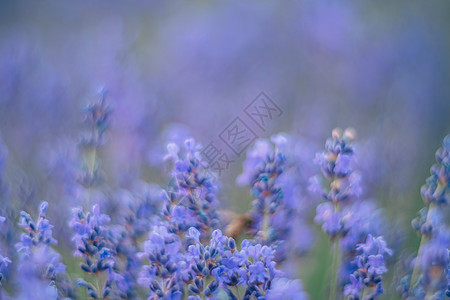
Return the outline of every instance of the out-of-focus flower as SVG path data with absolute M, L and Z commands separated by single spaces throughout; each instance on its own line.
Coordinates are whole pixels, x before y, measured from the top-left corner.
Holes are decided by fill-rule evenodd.
M 376 238 L 369 234 L 365 243 L 359 244 L 356 248 L 358 254 L 355 258 L 355 262 L 359 268 L 350 275 L 350 283 L 344 287 L 344 295 L 348 296 L 352 299 L 360 299 L 364 300 L 369 299 L 373 299 L 380 294 L 383 293 L 382 280 L 382 275 L 387 272 L 384 258 L 385 254 L 392 255 L 392 250 L 388 248 L 385 241 L 381 236 Z

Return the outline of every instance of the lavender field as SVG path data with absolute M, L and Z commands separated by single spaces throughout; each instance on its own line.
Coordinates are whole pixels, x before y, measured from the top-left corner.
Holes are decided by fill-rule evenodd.
M 450 17 L 449 1 L 247 1 L 93 1 L 5 0 L 0 1 L 0 300 L 99 299 L 277 300 L 328 299 L 362 300 L 377 299 L 450 299 Z

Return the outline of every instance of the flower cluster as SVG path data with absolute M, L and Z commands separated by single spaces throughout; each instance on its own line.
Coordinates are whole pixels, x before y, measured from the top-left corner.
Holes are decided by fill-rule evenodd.
M 4 276 L 3 273 L 5 273 L 9 264 L 12 262 L 9 258 L 4 256 L 0 254 L 0 286 L 2 282 Z M 0 223 L 2 223 L 6 221 L 6 218 L 2 216 L 0 216 Z
M 386 245 L 392 241 L 385 234 L 385 215 L 374 200 L 363 200 L 360 176 L 355 167 L 356 155 L 353 130 L 333 130 L 332 137 L 326 141 L 325 150 L 317 154 L 314 162 L 320 166 L 322 176 L 310 177 L 312 160 L 304 142 L 288 134 L 277 134 L 269 140 L 260 139 L 248 151 L 242 174 L 237 178 L 237 184 L 249 186 L 253 200 L 248 213 L 227 218 L 220 208 L 217 176 L 202 157 L 200 145 L 190 138 L 185 140 L 183 145 L 168 143 L 165 158 L 172 163 L 167 188 L 140 180 L 120 182 L 116 189 L 100 163 L 104 153 L 100 150 L 108 146 L 106 135 L 110 126 L 110 110 L 105 102 L 105 93 L 101 93 L 101 100 L 87 107 L 85 116 L 88 132 L 78 145 L 82 151 L 77 152 L 68 172 L 59 173 L 64 186 L 55 193 L 72 199 L 72 215 L 68 223 L 64 206 L 49 206 L 47 202 L 42 202 L 36 217 L 24 211 L 20 213 L 18 226 L 23 232 L 18 241 L 9 225 L 16 222 L 14 217 L 0 217 L 0 299 L 113 299 L 188 300 L 223 299 L 245 300 L 308 299 L 307 294 L 298 278 L 304 274 L 303 264 L 298 263 L 313 245 L 311 236 L 314 220 L 319 223 L 332 244 L 329 261 L 331 275 L 323 290 L 332 299 L 374 299 L 384 292 L 385 278 L 393 251 Z M 449 232 L 446 226 L 444 206 L 448 203 L 450 174 L 450 136 L 436 154 L 437 164 L 430 169 L 432 174 L 421 191 L 426 206 L 412 224 L 422 238 L 416 258 L 410 264 L 412 271 L 402 279 L 400 291 L 405 299 L 442 299 L 449 292 Z M 64 222 L 50 224 L 56 212 Z M 311 192 L 320 194 L 321 204 L 313 201 Z M 1 201 L 1 215 L 11 209 Z M 237 223 L 249 230 L 230 230 Z M 2 200 L 10 196 L 1 189 L 0 194 Z M 0 175 L 4 165 L 0 150 Z M 8 247 L 12 242 L 17 251 L 10 252 Z M 4 184 L 4 177 L 0 177 L 0 189 Z M 19 285 L 23 282 L 27 282 L 26 288 Z M 316 209 L 315 219 L 311 210 Z
M 244 167 L 244 173 L 237 179 L 243 183 L 247 183 L 251 188 L 251 193 L 254 198 L 251 211 L 252 221 L 252 229 L 257 241 L 267 244 L 272 244 L 277 241 L 285 239 L 285 235 L 288 230 L 285 225 L 281 222 L 276 221 L 286 217 L 285 214 L 284 196 L 281 184 L 280 177 L 286 169 L 286 158 L 277 145 L 273 146 L 269 141 L 261 140 L 256 143 L 254 148 L 249 151 Z
M 344 295 L 349 295 L 358 300 L 361 296 L 358 291 L 365 285 L 369 287 L 364 290 L 364 297 L 372 299 L 382 292 L 381 277 L 370 278 L 372 269 L 367 273 L 368 263 L 370 255 L 370 263 L 374 262 L 372 255 L 378 255 L 370 252 L 358 253 L 366 240 L 366 248 L 374 243 L 372 236 L 382 234 L 384 219 L 383 214 L 374 201 L 360 199 L 362 192 L 360 175 L 354 168 L 356 159 L 355 147 L 352 143 L 355 133 L 353 129 L 347 129 L 343 132 L 339 129 L 333 129 L 332 137 L 327 140 L 324 151 L 316 154 L 315 163 L 321 167 L 323 179 L 317 176 L 311 177 L 310 191 L 320 195 L 325 201 L 317 206 L 316 222 L 322 224 L 322 229 L 330 238 L 333 243 L 332 254 L 332 265 L 330 270 L 332 278 L 330 295 L 330 299 L 337 296 L 343 288 Z M 385 245 L 385 241 L 378 237 L 375 244 Z M 329 188 L 323 188 L 324 180 L 329 184 Z M 374 286 L 378 286 L 376 289 L 367 294 Z M 381 265 L 381 258 L 377 256 L 377 260 Z M 387 248 L 379 249 L 381 253 Z
M 178 145 L 172 143 L 167 146 L 167 152 L 166 159 L 170 159 L 173 163 L 174 167 L 171 173 L 171 181 L 168 189 L 164 196 L 164 204 L 162 213 L 165 217 L 171 227 L 172 232 L 186 232 L 190 227 L 194 227 L 205 233 L 209 233 L 212 229 L 218 225 L 217 207 L 218 203 L 216 194 L 217 190 L 217 185 L 214 174 L 208 168 L 207 162 L 203 161 L 200 153 L 201 147 L 192 139 L 187 139 L 184 144 L 184 151 L 180 155 L 180 149 Z
M 446 136 L 443 141 L 443 145 L 436 153 L 436 164 L 431 167 L 431 176 L 426 180 L 426 184 L 422 186 L 421 191 L 422 198 L 426 206 L 419 211 L 419 216 L 412 221 L 413 228 L 417 231 L 420 236 L 421 240 L 416 258 L 413 259 L 411 265 L 412 271 L 402 279 L 398 288 L 403 297 L 425 298 L 434 297 L 431 299 L 442 299 L 445 295 L 445 288 L 449 285 L 448 277 L 450 273 L 448 268 L 449 264 L 450 232 L 445 221 L 445 216 L 444 207 L 448 204 L 450 195 L 450 136 Z
M 349 218 L 349 205 L 353 200 L 361 195 L 360 176 L 353 168 L 355 157 L 354 147 L 351 142 L 354 138 L 355 133 L 352 129 L 348 129 L 343 132 L 339 129 L 334 129 L 331 138 L 327 139 L 325 147 L 325 151 L 317 153 L 315 159 L 315 163 L 320 166 L 324 177 L 329 183 L 329 189 L 322 188 L 323 183 L 320 177 L 316 176 L 311 178 L 311 183 L 310 190 L 321 195 L 325 202 L 318 205 L 315 221 L 322 224 L 322 229 L 333 239 L 345 236 L 353 225 L 354 218 Z
M 253 147 L 248 150 L 242 174 L 237 178 L 237 184 L 249 186 L 253 197 L 252 208 L 249 213 L 250 219 L 249 233 L 253 236 L 253 242 L 269 245 L 275 249 L 275 260 L 279 263 L 284 263 L 289 266 L 288 259 L 302 255 L 309 247 L 312 241 L 310 230 L 305 223 L 305 214 L 308 210 L 302 190 L 306 189 L 302 184 L 300 175 L 305 170 L 296 156 L 298 149 L 291 136 L 283 133 L 273 136 L 270 140 L 262 139 L 258 140 Z M 289 224 L 285 221 L 289 219 L 293 222 Z
M 358 268 L 350 277 L 351 283 L 346 285 L 344 289 L 344 295 L 349 295 L 351 299 L 373 299 L 379 294 L 383 293 L 382 279 L 382 275 L 387 272 L 384 258 L 385 254 L 392 255 L 392 250 L 388 248 L 386 242 L 381 236 L 376 238 L 369 234 L 365 243 L 363 244 L 358 244 L 356 249 L 359 253 L 354 260 Z
M 20 262 L 18 266 L 18 269 L 21 276 L 30 280 L 31 285 L 49 298 L 56 298 L 58 295 L 63 296 L 74 296 L 74 292 L 71 286 L 65 281 L 65 277 L 59 276 L 66 274 L 66 267 L 61 261 L 60 255 L 50 246 L 58 242 L 52 237 L 52 230 L 53 226 L 46 217 L 46 213 L 48 206 L 48 202 L 41 202 L 39 209 L 39 216 L 35 221 L 27 212 L 21 211 L 21 219 L 18 225 L 26 232 L 21 234 L 20 241 L 16 244 L 16 248 L 19 255 Z M 30 286 L 21 291 L 20 298 L 32 297 Z
M 85 213 L 81 207 L 73 208 L 73 217 L 69 224 L 70 228 L 74 231 L 73 241 L 76 249 L 73 255 L 82 257 L 84 261 L 80 265 L 81 268 L 88 276 L 95 277 L 96 286 L 87 282 L 81 278 L 77 280 L 77 285 L 86 288 L 89 296 L 94 299 L 102 299 L 108 297 L 112 292 L 112 285 L 115 280 L 120 281 L 121 276 L 116 274 L 114 270 L 114 253 L 112 249 L 112 244 L 109 229 L 106 224 L 110 222 L 109 216 L 101 213 L 98 204 L 92 206 L 91 212 Z

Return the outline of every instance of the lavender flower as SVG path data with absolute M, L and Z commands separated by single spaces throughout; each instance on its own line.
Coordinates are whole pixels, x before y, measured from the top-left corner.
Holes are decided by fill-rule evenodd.
M 280 134 L 272 137 L 272 143 L 266 140 L 258 140 L 252 148 L 248 151 L 243 172 L 237 179 L 238 184 L 246 184 L 250 186 L 251 193 L 254 198 L 250 212 L 252 221 L 251 232 L 255 237 L 254 242 L 273 246 L 276 250 L 276 259 L 279 263 L 285 261 L 288 255 L 287 250 L 287 242 L 291 239 L 298 239 L 291 236 L 291 227 L 284 221 L 289 218 L 295 220 L 301 224 L 300 215 L 296 209 L 299 202 L 290 190 L 291 183 L 287 174 L 292 175 L 292 172 L 288 172 L 289 167 L 285 153 L 288 152 L 290 138 L 284 134 Z M 284 189 L 290 191 L 289 197 L 285 197 Z
M 86 124 L 87 130 L 86 134 L 81 143 L 87 147 L 97 148 L 102 146 L 105 142 L 105 134 L 110 125 L 109 118 L 110 120 L 111 111 L 110 107 L 106 105 L 107 92 L 105 89 L 101 89 L 98 94 L 99 102 L 90 103 L 84 110 L 85 113 L 84 118 L 84 123 Z
M 133 195 L 129 192 L 125 191 L 121 191 L 119 196 L 123 205 L 120 215 L 123 226 L 118 225 L 114 227 L 113 231 L 115 232 L 114 236 L 115 268 L 124 279 L 119 282 L 121 283 L 118 287 L 120 297 L 124 299 L 137 299 L 139 288 L 137 282 L 142 264 L 137 254 L 139 252 L 140 240 L 147 235 L 152 225 L 158 222 L 157 217 L 157 212 L 161 210 L 155 194 L 160 189 L 142 182 L 137 189 L 139 191 Z
M 369 233 L 364 244 L 358 244 L 356 249 L 359 254 L 355 257 L 355 262 L 358 268 L 350 277 L 350 283 L 345 286 L 344 291 L 344 295 L 349 295 L 351 299 L 374 299 L 379 294 L 383 293 L 382 280 L 382 275 L 387 272 L 384 258 L 385 254 L 392 255 L 392 250 L 387 247 L 386 243 L 382 237 L 373 238 Z
M 353 200 L 361 195 L 360 178 L 359 174 L 353 170 L 354 152 L 354 148 L 351 142 L 355 134 L 352 129 L 347 129 L 344 133 L 339 129 L 334 129 L 332 133 L 332 137 L 327 140 L 325 145 L 326 151 L 317 153 L 315 159 L 315 163 L 321 167 L 324 177 L 330 181 L 329 189 L 322 188 L 322 180 L 316 176 L 311 178 L 310 190 L 315 193 L 318 193 L 326 202 L 318 205 L 317 209 L 316 222 L 322 223 L 322 229 L 333 239 L 345 236 L 354 221 L 352 218 L 345 218 L 345 212 L 341 211 Z
M 3 274 L 7 271 L 8 265 L 12 262 L 8 257 L 4 257 L 4 256 L 0 254 L 0 287 L 1 287 L 4 276 Z M 0 223 L 2 223 L 6 221 L 6 218 L 2 216 L 0 216 Z
M 181 244 L 178 236 L 168 231 L 166 227 L 162 226 L 155 226 L 149 236 L 149 240 L 144 243 L 144 252 L 139 255 L 149 260 L 149 265 L 145 265 L 139 276 L 138 282 L 146 286 L 150 289 L 150 295 L 149 299 L 181 299 L 182 294 L 183 282 L 185 278 L 184 273 L 187 266 L 183 262 L 183 256 L 180 252 L 181 248 Z
M 450 232 L 447 230 L 443 230 L 435 235 L 432 240 L 425 244 L 422 249 L 420 258 L 418 258 L 422 274 L 421 278 L 419 279 L 420 285 L 415 291 L 415 295 L 425 295 L 426 298 L 432 297 L 432 299 L 444 299 L 446 289 L 448 285 L 449 247 L 450 249 Z
M 120 284 L 122 277 L 114 271 L 114 253 L 112 249 L 113 243 L 111 239 L 111 234 L 107 224 L 110 220 L 109 216 L 101 213 L 98 205 L 93 205 L 91 212 L 85 213 L 81 207 L 73 208 L 73 217 L 69 224 L 70 228 L 74 231 L 73 240 L 76 249 L 73 255 L 82 257 L 85 261 L 79 265 L 86 274 L 94 276 L 96 283 L 96 287 L 82 279 L 78 279 L 77 284 L 79 286 L 85 287 L 89 296 L 93 299 L 102 299 L 109 296 L 113 293 L 113 283 Z
M 162 213 L 171 227 L 170 231 L 177 232 L 185 232 L 191 227 L 195 227 L 201 232 L 205 234 L 211 231 L 218 224 L 217 205 L 217 184 L 214 176 L 208 168 L 207 163 L 202 160 L 200 153 L 200 147 L 192 138 L 185 141 L 183 154 L 176 144 L 168 144 L 166 159 L 170 159 L 173 163 L 174 167 L 171 173 L 172 180 L 168 190 L 164 195 L 164 199 L 165 203 L 163 207 Z
M 39 209 L 39 216 L 35 222 L 28 213 L 21 211 L 21 220 L 19 224 L 25 231 L 21 236 L 20 242 L 15 245 L 19 254 L 20 262 L 18 268 L 20 278 L 29 278 L 32 285 L 37 289 L 42 289 L 44 295 L 55 299 L 57 295 L 65 297 L 74 295 L 74 292 L 63 275 L 66 273 L 66 266 L 60 262 L 60 255 L 50 247 L 58 242 L 52 237 L 52 230 L 53 226 L 46 217 L 46 213 L 48 206 L 48 202 L 42 202 Z M 28 287 L 21 292 L 19 297 L 25 299 L 29 296 L 28 291 L 30 287 Z
M 437 164 L 433 165 L 430 170 L 431 176 L 427 178 L 426 183 L 421 189 L 421 194 L 423 199 L 426 204 L 430 204 L 443 205 L 448 204 L 450 200 L 450 134 L 444 138 L 443 142 L 443 146 L 437 150 L 436 154 L 436 158 Z
M 337 296 L 337 291 L 339 279 L 338 275 L 341 267 L 342 254 L 340 252 L 340 239 L 346 236 L 357 220 L 356 216 L 352 211 L 352 205 L 354 198 L 359 197 L 361 193 L 360 180 L 358 173 L 353 170 L 353 165 L 355 157 L 354 148 L 351 142 L 355 135 L 354 129 L 347 129 L 343 132 L 338 128 L 332 131 L 332 137 L 326 140 L 325 151 L 316 154 L 315 163 L 319 165 L 325 178 L 329 183 L 328 189 L 322 187 L 322 180 L 317 176 L 311 178 L 310 192 L 319 194 L 326 202 L 322 203 L 317 206 L 317 213 L 314 221 L 322 224 L 322 229 L 330 238 L 334 243 L 334 250 L 332 254 L 332 267 L 330 270 L 332 277 L 330 295 L 330 299 Z
M 272 281 L 271 287 L 266 296 L 266 300 L 276 300 L 280 299 L 287 300 L 306 300 L 308 295 L 303 291 L 301 283 L 299 280 L 289 280 L 285 278 L 277 278 Z
M 448 263 L 448 254 L 446 252 L 449 247 L 448 234 L 442 213 L 443 208 L 448 202 L 450 191 L 450 135 L 444 138 L 443 145 L 436 153 L 436 159 L 437 163 L 431 167 L 431 176 L 427 178 L 426 183 L 421 189 L 421 194 L 426 206 L 419 212 L 419 216 L 412 221 L 412 226 L 418 232 L 421 237 L 421 242 L 418 250 L 417 257 L 413 262 L 413 267 L 412 274 L 409 281 L 409 289 L 399 288 L 403 294 L 418 296 L 428 296 L 435 295 L 438 299 L 444 295 L 445 285 L 446 267 Z M 441 272 L 443 274 L 431 274 L 430 268 Z M 436 268 L 432 267 L 436 264 Z

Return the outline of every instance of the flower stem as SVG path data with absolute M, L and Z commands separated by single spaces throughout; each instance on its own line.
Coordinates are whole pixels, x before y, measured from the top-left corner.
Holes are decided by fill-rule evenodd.
M 238 286 L 234 286 L 235 289 L 237 294 L 237 299 L 240 300 L 241 299 L 240 290 L 239 292 L 239 287 Z
M 415 260 L 414 265 L 413 272 L 411 277 L 409 290 L 411 294 L 415 285 L 418 278 L 420 267 L 419 259 L 420 259 L 423 246 L 428 240 L 428 237 L 422 234 L 421 237 L 420 244 L 418 250 L 417 256 Z M 425 223 L 428 222 L 429 216 L 430 218 L 430 213 L 434 207 L 433 203 L 430 203 L 428 209 L 425 221 Z
M 89 179 L 90 181 L 93 180 L 95 169 L 96 162 L 97 158 L 97 147 L 93 147 L 86 156 L 88 156 L 86 158 L 88 169 L 89 175 L 88 173 Z M 88 208 L 89 210 L 92 191 L 92 183 L 93 182 L 89 182 L 88 190 L 88 194 L 86 202 L 87 202 L 87 210 Z
M 335 238 L 335 241 L 333 255 L 331 272 L 331 279 L 332 277 L 329 299 L 331 300 L 336 299 L 337 295 L 338 278 L 338 274 L 340 266 L 339 240 L 340 238 L 338 234 Z M 334 202 L 334 208 L 336 214 L 339 210 L 338 202 Z
M 331 276 L 331 285 L 329 299 L 332 300 L 336 299 L 337 297 L 338 275 L 340 264 L 339 242 L 339 237 L 336 237 L 336 241 L 334 245 L 333 257 L 332 261 Z
M 364 300 L 366 298 L 367 294 L 367 289 L 368 288 L 364 287 L 363 292 L 361 299 L 362 300 Z

